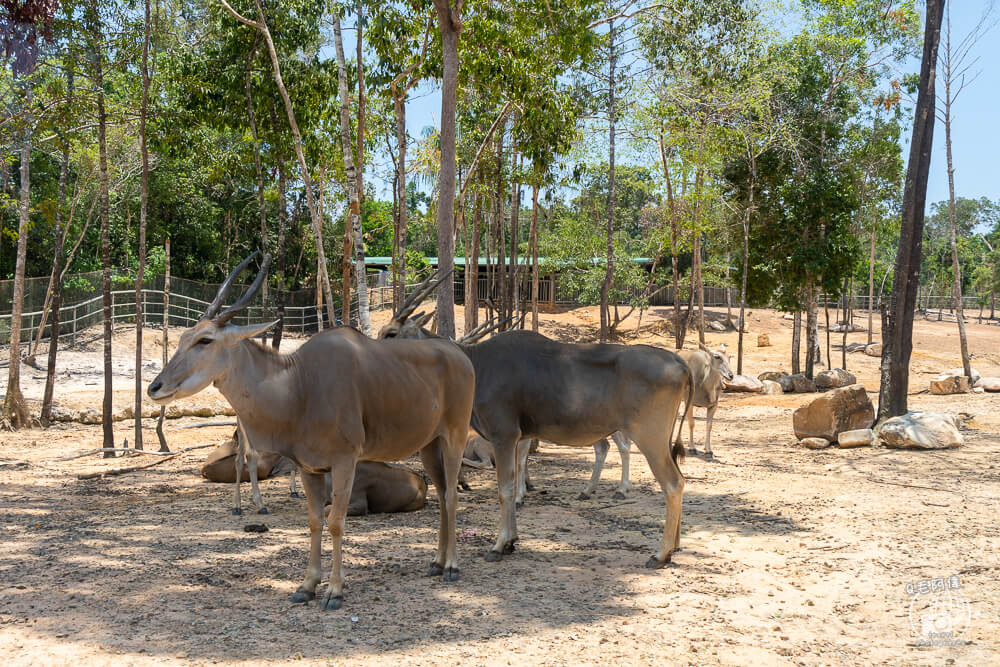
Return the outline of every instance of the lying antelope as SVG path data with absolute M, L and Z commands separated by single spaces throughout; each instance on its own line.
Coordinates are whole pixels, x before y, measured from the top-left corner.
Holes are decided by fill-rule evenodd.
M 672 446 L 673 432 L 681 402 L 691 403 L 692 377 L 685 363 L 672 352 L 648 346 L 634 346 L 560 343 L 530 331 L 507 331 L 478 344 L 457 345 L 471 361 L 476 375 L 472 427 L 494 445 L 501 507 L 501 518 L 496 543 L 485 559 L 495 562 L 513 551 L 517 538 L 515 510 L 517 444 L 521 439 L 538 438 L 565 445 L 589 446 L 618 430 L 636 443 L 648 462 L 664 493 L 666 516 L 660 550 L 645 563 L 648 568 L 664 567 L 679 544 L 684 479 L 675 461 L 684 448 Z M 431 342 L 437 337 L 406 322 L 420 300 L 410 297 L 380 333 L 380 338 L 421 338 Z M 421 287 L 415 294 L 420 298 L 430 292 Z
M 197 393 L 212 383 L 234 407 L 245 435 L 257 450 L 281 453 L 299 466 L 307 498 L 311 539 L 309 561 L 303 582 L 291 599 L 293 603 L 312 600 L 321 577 L 321 542 L 325 493 L 324 473 L 332 474 L 332 498 L 326 522 L 334 544 L 329 585 L 320 607 L 337 610 L 343 604 L 342 536 L 358 460 L 389 461 L 403 459 L 418 451 L 441 501 L 438 551 L 429 572 L 452 582 L 459 578 L 455 531 L 456 485 L 476 388 L 473 366 L 452 342 L 442 341 L 375 341 L 348 327 L 331 328 L 311 338 L 295 352 L 285 355 L 250 339 L 275 324 L 237 326 L 230 321 L 251 302 L 266 276 L 271 256 L 265 255 L 259 274 L 247 292 L 231 307 L 220 309 L 236 276 L 247 266 L 253 254 L 229 275 L 201 320 L 182 334 L 175 354 L 147 390 L 150 398 L 161 405 Z

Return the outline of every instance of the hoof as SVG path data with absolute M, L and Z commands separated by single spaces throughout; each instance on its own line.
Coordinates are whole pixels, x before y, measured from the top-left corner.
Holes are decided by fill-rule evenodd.
M 652 556 L 646 561 L 645 566 L 648 569 L 661 569 L 670 563 L 670 557 L 669 555 L 664 561 L 660 561 L 657 556 Z
M 622 492 L 617 490 L 613 496 L 613 499 L 619 500 L 623 500 L 626 499 L 626 495 Z
M 581 500 L 581 501 L 590 499 L 590 495 L 586 493 L 581 492 L 577 497 L 577 500 Z
M 234 515 L 238 516 L 242 515 L 242 510 L 239 508 L 233 508 L 231 513 Z
M 536 487 L 532 484 L 530 482 L 526 482 L 526 490 L 530 492 L 536 491 Z
M 315 599 L 315 592 L 311 591 L 303 591 L 299 590 L 301 591 L 297 591 L 291 596 L 290 601 L 295 604 L 299 604 L 306 603 Z
M 269 512 L 266 507 L 261 507 L 257 512 L 257 514 L 267 515 Z
M 302 498 L 302 495 L 296 491 L 297 492 L 290 492 L 289 497 L 297 499 Z
M 503 550 L 503 554 L 508 555 L 514 553 L 515 549 L 515 544 L 516 540 L 513 540 L 504 545 Z
M 459 491 L 467 491 L 471 490 L 471 486 L 467 483 L 459 483 L 458 487 Z
M 433 562 L 429 565 L 428 572 L 428 577 L 441 576 L 444 572 L 444 566 L 435 562 Z
M 710 461 L 715 459 L 714 454 L 710 451 L 706 451 L 704 455 L 705 460 L 706 460 Z
M 459 581 L 460 577 L 460 572 L 458 568 L 451 567 L 444 570 L 443 577 L 444 582 L 455 582 Z
M 485 558 L 486 562 L 500 562 L 503 558 L 503 553 L 495 550 L 491 550 L 486 553 Z
M 515 509 L 518 510 L 522 508 L 524 503 L 523 501 L 518 501 L 520 502 L 515 502 Z
M 698 450 L 694 447 L 690 447 L 688 450 L 688 454 L 695 456 L 699 455 L 698 454 Z
M 328 611 L 339 610 L 343 605 L 344 600 L 343 595 L 336 595 L 332 596 L 328 594 L 327 595 L 322 602 L 321 609 Z

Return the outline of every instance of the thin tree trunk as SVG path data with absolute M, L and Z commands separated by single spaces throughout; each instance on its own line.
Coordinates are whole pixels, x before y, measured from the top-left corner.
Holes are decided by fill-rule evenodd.
M 530 242 L 532 258 L 532 285 L 531 298 L 532 320 L 532 331 L 538 331 L 539 325 L 539 310 L 538 306 L 539 290 L 539 266 L 538 243 L 538 201 L 539 189 L 537 185 L 534 185 L 532 195 L 532 215 L 530 233 Z
M 163 295 L 162 350 L 161 368 L 165 367 L 168 361 L 169 331 L 169 306 L 170 284 L 170 240 L 168 236 L 165 240 L 165 270 Z M 163 424 L 167 407 L 161 404 L 156 429 L 161 452 L 168 452 L 169 448 L 163 430 Z
M 606 268 L 605 277 L 601 287 L 600 318 L 600 343 L 606 343 L 609 335 L 609 297 L 614 279 L 614 222 L 616 193 L 615 180 L 615 145 L 616 123 L 615 103 L 616 47 L 616 32 L 615 23 L 612 19 L 609 23 L 609 85 L 608 104 L 609 126 L 609 173 L 608 213 L 606 224 Z
M 881 381 L 878 411 L 879 420 L 903 414 L 907 411 L 907 399 L 909 364 L 912 348 L 912 329 L 916 292 L 919 282 L 927 182 L 931 156 L 935 118 L 935 73 L 940 32 L 944 4 L 943 0 L 927 0 L 924 40 L 919 87 L 903 199 L 901 228 L 895 267 L 892 298 L 888 309 L 883 311 L 883 339 Z
M 398 157 L 396 163 L 396 197 L 398 201 L 397 220 L 394 242 L 395 254 L 393 260 L 394 267 L 393 274 L 393 299 L 394 309 L 398 308 L 405 299 L 406 267 L 406 254 L 408 218 L 406 187 L 406 158 L 407 148 L 405 93 L 397 95 L 393 81 L 393 95 L 397 149 Z
M 23 310 L 27 239 L 30 223 L 30 163 L 34 121 L 31 116 L 31 107 L 33 95 L 30 83 L 25 80 L 25 93 L 24 108 L 27 109 L 21 144 L 19 198 L 19 214 L 18 233 L 13 290 L 13 297 L 10 330 L 10 351 L 7 390 L 3 407 L 3 419 L 7 421 L 11 428 L 21 428 L 30 426 L 30 416 L 20 386 L 20 375 L 21 323 Z
M 323 322 L 324 302 L 321 276 L 322 270 L 322 266 L 317 253 L 316 282 L 317 332 L 323 331 L 324 327 Z M 320 220 L 323 220 L 325 215 L 325 166 L 321 163 L 320 168 L 318 211 Z M 333 310 L 333 305 L 328 303 L 327 308 Z
M 275 82 L 283 101 L 293 137 L 293 142 L 300 168 L 320 263 L 322 280 L 326 302 L 333 303 L 322 236 L 322 221 L 319 215 L 313 193 L 312 181 L 304 155 L 301 137 L 290 98 L 281 75 L 280 65 L 275 47 L 265 20 L 260 0 L 255 0 L 258 21 L 254 22 L 240 15 L 228 4 L 227 0 L 219 0 L 225 9 L 237 20 L 260 31 L 265 39 L 272 65 L 272 71 Z M 327 312 L 332 326 L 334 316 L 332 310 Z
M 745 312 L 747 295 L 749 260 L 749 237 L 750 217 L 753 211 L 755 190 L 756 170 L 755 156 L 751 152 L 750 161 L 751 179 L 748 197 L 748 205 L 743 219 L 742 274 L 741 279 L 738 345 L 737 374 L 741 375 L 743 366 L 743 344 L 745 324 Z
M 103 53 L 102 38 L 95 18 L 95 87 L 97 92 L 99 161 L 100 167 L 99 204 L 101 248 L 103 308 L 103 359 L 104 393 L 102 405 L 103 449 L 114 449 L 113 416 L 113 378 L 112 357 L 113 311 L 111 287 L 110 230 L 109 178 L 108 173 L 106 135 L 107 120 L 103 82 Z M 114 457 L 114 452 L 109 451 L 104 454 L 105 459 Z
M 792 349 L 791 350 L 791 364 L 792 374 L 796 374 L 800 373 L 801 365 L 800 359 L 801 343 L 801 311 L 797 310 L 793 315 Z
M 439 189 L 437 224 L 439 269 L 445 271 L 453 270 L 455 240 L 454 203 L 456 184 L 456 117 L 457 85 L 459 65 L 458 56 L 458 42 L 462 27 L 460 17 L 463 0 L 455 0 L 453 7 L 451 0 L 434 0 L 442 42 L 442 61 L 443 67 L 441 113 Z M 443 280 L 438 289 L 437 313 L 438 317 L 438 334 L 446 338 L 455 338 L 454 280 Z
M 508 293 L 510 297 L 509 306 L 509 316 L 516 316 L 518 312 L 519 298 L 520 294 L 518 276 L 519 272 L 518 262 L 520 195 L 520 184 L 512 182 L 511 197 L 509 252 L 508 263 Z M 517 156 L 512 151 L 512 171 L 517 172 Z
M 482 195 L 481 191 L 482 179 L 480 175 L 480 190 L 476 191 L 473 204 L 471 244 L 467 244 L 466 251 L 468 259 L 465 270 L 465 312 L 464 319 L 466 333 L 478 325 L 478 267 L 481 238 L 482 214 Z
M 142 64 L 142 96 L 140 112 L 139 140 L 142 166 L 141 173 L 140 214 L 138 248 L 138 264 L 135 295 L 136 317 L 135 397 L 134 410 L 134 449 L 143 450 L 142 425 L 142 392 L 143 330 L 144 325 L 143 308 L 143 286 L 146 257 L 146 236 L 149 184 L 149 158 L 146 132 L 148 109 L 150 78 L 148 63 L 150 42 L 150 0 L 144 0 L 144 34 Z
M 70 146 L 68 141 L 64 141 L 61 159 L 58 198 L 54 236 L 55 247 L 53 255 L 51 310 L 51 324 L 45 383 L 40 418 L 41 426 L 48 427 L 51 423 L 51 412 L 54 387 L 60 322 L 61 292 L 62 281 L 61 276 L 65 239 L 69 221 L 64 219 L 64 215 L 70 156 Z M 72 104 L 74 84 L 73 67 L 66 67 L 67 87 L 67 103 Z
M 276 297 L 277 313 L 278 322 L 273 331 L 272 345 L 273 349 L 279 349 L 283 334 L 285 314 L 286 282 L 286 231 L 288 219 L 287 204 L 287 178 L 284 155 L 278 155 L 277 160 L 278 184 L 278 217 L 279 223 L 277 245 L 277 269 L 278 285 Z
M 357 5 L 358 21 L 356 33 L 358 91 L 357 132 L 357 149 L 355 173 L 357 196 L 357 214 L 351 217 L 352 224 L 355 272 L 357 282 L 359 317 L 361 329 L 365 334 L 371 336 L 373 332 L 370 321 L 370 312 L 361 215 L 360 210 L 361 201 L 364 196 L 363 178 L 364 164 L 364 145 L 366 121 L 366 101 L 363 54 L 363 3 L 359 0 Z
M 245 94 L 250 128 L 253 142 L 255 171 L 256 175 L 259 223 L 261 248 L 264 253 L 268 252 L 269 246 L 266 205 L 265 200 L 265 187 L 259 137 L 252 97 L 251 76 L 252 63 L 255 56 L 259 36 L 259 32 L 255 37 L 254 43 L 247 58 L 245 81 Z M 261 289 L 262 300 L 265 304 L 268 299 L 268 281 L 265 280 Z M 278 126 L 275 118 L 276 114 L 272 107 L 271 114 L 277 132 Z M 226 271 L 230 270 L 227 260 Z
M 870 237 L 869 270 L 868 309 L 868 326 L 867 345 L 873 344 L 873 323 L 874 301 L 874 276 L 875 254 L 875 225 L 877 216 L 877 212 L 873 217 L 873 226 Z

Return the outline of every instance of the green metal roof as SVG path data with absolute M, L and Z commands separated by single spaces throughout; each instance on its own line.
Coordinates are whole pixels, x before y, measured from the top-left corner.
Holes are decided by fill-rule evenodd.
M 366 266 L 391 266 L 393 258 L 384 256 L 376 256 L 374 257 L 366 257 L 365 262 Z M 637 264 L 649 264 L 653 262 L 652 258 L 640 257 L 633 257 L 630 261 Z M 464 256 L 457 256 L 453 259 L 456 267 L 464 267 L 466 263 Z M 518 256 L 517 261 L 518 265 L 525 266 L 530 265 L 530 258 L 522 256 Z M 424 257 L 430 266 L 438 266 L 438 257 Z M 478 262 L 479 266 L 487 266 L 487 259 L 484 257 L 480 257 Z M 594 258 L 593 261 L 596 265 L 604 262 L 604 258 Z M 539 257 L 539 264 L 545 264 L 548 260 L 544 257 Z M 502 258 L 503 264 L 509 265 L 509 258 Z M 496 263 L 496 258 L 492 258 L 492 262 Z

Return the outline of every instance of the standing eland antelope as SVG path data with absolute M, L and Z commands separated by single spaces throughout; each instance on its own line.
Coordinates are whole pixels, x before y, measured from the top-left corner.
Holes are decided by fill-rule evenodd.
M 689 429 L 689 453 L 697 454 L 694 438 L 694 407 L 706 407 L 705 459 L 713 459 L 710 441 L 713 420 L 725 382 L 732 381 L 733 375 L 724 343 L 718 350 L 713 350 L 699 342 L 699 350 L 683 350 L 678 353 L 688 366 L 694 380 L 694 388 L 691 407 L 686 410 Z M 682 428 L 678 428 L 676 443 L 682 445 Z
M 327 521 L 333 544 L 333 559 L 328 588 L 320 608 L 337 609 L 343 605 L 342 536 L 358 460 L 396 461 L 419 451 L 425 470 L 437 488 L 440 503 L 440 522 L 437 554 L 430 566 L 430 575 L 443 575 L 445 582 L 459 579 L 455 530 L 456 486 L 476 387 L 473 367 L 468 358 L 450 341 L 376 341 L 349 327 L 329 329 L 312 337 L 296 351 L 285 356 L 250 339 L 275 324 L 236 326 L 231 318 L 247 307 L 265 279 L 271 256 L 265 254 L 259 274 L 247 292 L 231 307 L 220 309 L 233 281 L 256 253 L 239 265 L 225 281 L 201 320 L 182 334 L 175 354 L 147 390 L 150 398 L 161 405 L 196 393 L 212 383 L 234 407 L 245 435 L 257 450 L 279 453 L 299 465 L 307 498 L 311 539 L 309 561 L 303 582 L 290 600 L 297 603 L 312 600 L 321 577 L 321 542 L 325 493 L 324 473 L 331 472 L 332 496 Z
M 565 445 L 589 446 L 618 430 L 635 442 L 645 457 L 665 496 L 666 515 L 660 550 L 645 563 L 651 569 L 665 566 L 679 546 L 684 478 L 676 462 L 684 448 L 671 445 L 680 402 L 691 403 L 692 381 L 687 365 L 675 353 L 650 346 L 560 343 L 534 332 L 511 330 L 477 344 L 456 345 L 471 359 L 476 375 L 472 427 L 494 445 L 501 510 L 497 542 L 486 555 L 487 561 L 498 561 L 513 551 L 517 536 L 515 510 L 517 444 L 521 439 L 538 438 Z M 411 297 L 380 332 L 379 338 L 401 338 L 436 339 L 431 333 L 406 322 L 419 302 Z

